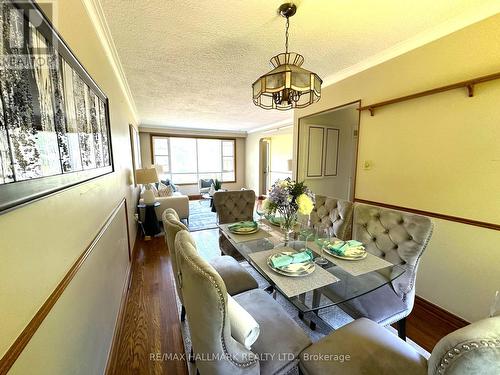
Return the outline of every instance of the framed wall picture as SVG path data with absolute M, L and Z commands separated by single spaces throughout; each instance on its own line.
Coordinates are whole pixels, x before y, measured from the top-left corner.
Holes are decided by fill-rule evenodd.
M 141 168 L 141 158 L 140 141 L 139 134 L 137 130 L 133 125 L 129 124 L 130 139 L 131 145 L 132 158 L 133 174 L 134 185 L 137 186 L 135 175 L 136 170 Z
M 89 75 L 37 5 L 31 1 L 3 0 L 0 4 L 1 15 L 0 20 L 0 150 L 0 213 L 85 181 L 113 172 L 113 165 L 108 98 Z

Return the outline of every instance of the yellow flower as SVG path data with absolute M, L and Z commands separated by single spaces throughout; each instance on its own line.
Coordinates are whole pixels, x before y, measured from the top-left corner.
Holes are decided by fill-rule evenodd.
M 312 212 L 313 208 L 313 203 L 311 199 L 308 195 L 304 194 L 301 194 L 297 199 L 296 201 L 298 206 L 298 212 L 304 215 L 308 215 Z

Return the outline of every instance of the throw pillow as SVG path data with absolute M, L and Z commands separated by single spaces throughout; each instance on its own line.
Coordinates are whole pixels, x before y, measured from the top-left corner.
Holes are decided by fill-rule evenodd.
M 168 197 L 173 195 L 173 190 L 172 186 L 168 185 L 166 185 L 162 182 L 160 182 L 158 192 L 159 197 Z
M 150 184 L 151 188 L 151 190 L 152 190 L 155 197 L 156 197 L 160 196 L 158 195 L 158 191 L 157 187 L 153 184 Z
M 160 181 L 165 185 L 170 186 L 171 186 L 174 192 L 177 192 L 178 191 L 178 187 L 170 180 L 168 179 Z

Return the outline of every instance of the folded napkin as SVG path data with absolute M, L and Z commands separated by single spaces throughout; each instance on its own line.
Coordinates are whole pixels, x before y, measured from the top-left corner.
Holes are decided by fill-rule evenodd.
M 227 302 L 228 314 L 231 331 L 231 336 L 240 343 L 250 350 L 251 346 L 255 343 L 260 333 L 260 326 L 255 320 L 238 302 L 228 295 L 228 304 Z
M 338 241 L 334 243 L 330 244 L 326 246 L 327 250 L 337 255 L 351 257 L 357 257 L 361 256 L 365 253 L 365 249 L 362 243 L 358 241 L 354 240 L 348 241 Z
M 228 226 L 228 229 L 232 231 L 250 231 L 256 229 L 258 225 L 256 222 L 252 221 L 244 221 L 236 223 L 235 223 Z
M 281 268 L 291 264 L 307 262 L 313 260 L 313 254 L 311 250 L 308 249 L 301 252 L 290 255 L 282 254 L 271 259 L 271 262 L 274 268 Z

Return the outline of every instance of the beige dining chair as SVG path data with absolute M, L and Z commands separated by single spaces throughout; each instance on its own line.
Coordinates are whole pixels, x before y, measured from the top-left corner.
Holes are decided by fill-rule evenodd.
M 342 374 L 357 375 L 468 375 L 500 375 L 500 317 L 494 317 L 478 321 L 451 333 L 441 339 L 433 349 L 429 360 L 425 359 L 416 349 L 376 323 L 364 318 L 354 321 L 325 337 L 305 350 L 301 355 L 300 368 L 304 375 Z M 337 354 L 337 360 L 317 360 L 317 358 L 331 358 Z
M 241 266 L 233 257 L 227 256 L 219 256 L 210 260 L 210 264 L 214 267 L 224 280 L 227 290 L 230 295 L 234 295 L 252 289 L 258 288 L 258 284 L 251 274 Z M 175 210 L 171 209 L 166 209 L 163 214 L 162 218 L 165 234 L 165 240 L 171 256 L 172 268 L 174 274 L 177 293 L 182 304 L 181 313 L 181 320 L 184 321 L 186 312 L 183 301 L 182 291 L 180 287 L 182 281 L 179 279 L 178 256 L 178 250 L 175 245 L 175 238 L 178 232 L 182 230 L 188 230 L 186 226 L 181 222 Z
M 330 228 L 331 233 L 330 234 L 342 240 L 347 240 L 351 238 L 352 224 L 353 206 L 352 202 L 331 197 L 316 195 L 314 208 L 310 215 L 310 223 L 316 228 L 321 226 L 322 227 Z
M 412 310 L 415 297 L 415 284 L 418 267 L 422 256 L 432 235 L 433 227 L 431 220 L 427 217 L 365 204 L 355 203 L 353 221 L 353 238 L 363 243 L 368 252 L 393 264 L 397 264 L 404 269 L 404 273 L 388 284 L 364 295 L 350 300 L 338 306 L 355 319 L 365 317 L 385 326 L 398 322 L 398 331 L 401 338 L 406 339 L 406 318 Z M 349 295 L 342 295 L 343 291 L 333 286 L 321 289 L 321 293 L 334 300 L 349 299 Z M 370 282 L 370 278 L 353 279 L 361 283 Z M 383 278 L 385 277 L 378 273 L 371 276 Z M 347 290 L 352 290 L 355 286 L 351 285 Z M 367 289 L 360 285 L 359 289 Z
M 184 299 L 191 336 L 194 358 L 206 358 L 214 360 L 196 360 L 197 369 L 201 375 L 241 375 L 245 374 L 280 375 L 290 374 L 297 366 L 300 353 L 312 343 L 303 330 L 292 320 L 281 306 L 267 293 L 260 289 L 254 289 L 233 296 L 237 303 L 241 306 L 253 317 L 260 327 L 260 334 L 250 350 L 232 338 L 227 305 L 227 290 L 224 282 L 216 270 L 198 255 L 195 243 L 188 232 L 184 230 L 177 234 L 175 244 L 178 251 L 178 261 L 180 285 Z
M 213 203 L 217 213 L 217 219 L 219 224 L 223 224 L 232 223 L 240 221 L 246 221 L 253 220 L 253 214 L 256 200 L 256 196 L 254 190 L 240 190 L 238 191 L 220 191 L 215 193 L 213 197 Z M 219 239 L 219 246 L 222 253 L 231 256 L 240 261 L 244 259 L 234 248 L 228 239 L 220 232 Z

